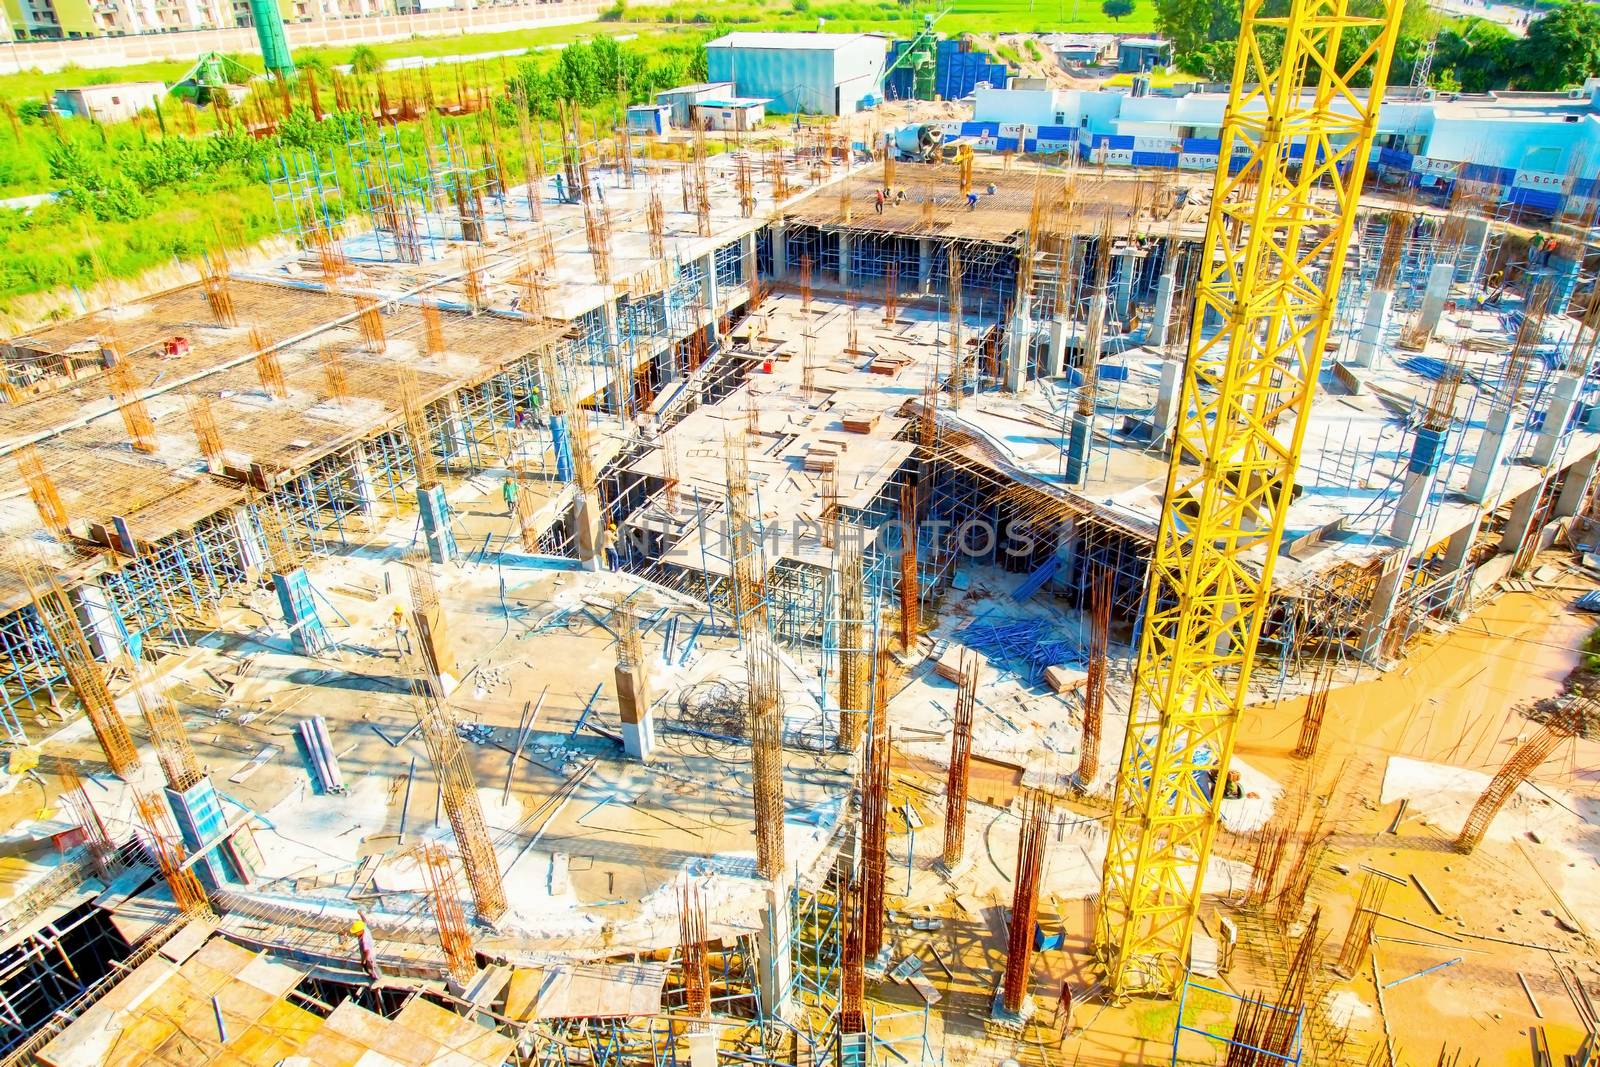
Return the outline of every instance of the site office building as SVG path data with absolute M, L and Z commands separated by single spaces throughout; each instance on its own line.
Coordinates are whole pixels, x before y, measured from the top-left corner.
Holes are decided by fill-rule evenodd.
M 876 102 L 886 62 L 888 39 L 880 34 L 846 34 L 799 32 L 732 32 L 707 44 L 709 82 L 733 82 L 737 97 L 766 99 L 766 111 L 782 114 L 851 115 Z

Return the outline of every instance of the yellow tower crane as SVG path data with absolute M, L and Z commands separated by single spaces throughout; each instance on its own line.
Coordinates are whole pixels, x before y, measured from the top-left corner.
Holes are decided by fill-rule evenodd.
M 1401 15 L 1402 0 L 1363 0 L 1359 15 L 1350 0 L 1291 0 L 1286 16 L 1266 17 L 1264 0 L 1246 0 L 1210 209 L 1166 494 L 1148 586 L 1135 686 L 1114 800 L 1096 937 L 1097 951 L 1113 995 L 1172 993 L 1180 982 L 1218 821 L 1237 720 L 1242 711 L 1315 387 Z

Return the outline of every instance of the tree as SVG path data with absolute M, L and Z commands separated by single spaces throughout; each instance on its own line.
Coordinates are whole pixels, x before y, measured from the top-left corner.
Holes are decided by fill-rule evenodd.
M 1600 72 L 1600 11 L 1585 0 L 1566 0 L 1563 4 L 1530 25 L 1526 35 L 1515 49 L 1516 66 L 1520 69 L 1515 81 L 1522 88 L 1549 91 L 1580 83 L 1590 76 Z
M 1132 14 L 1135 7 L 1134 0 L 1103 0 L 1101 7 L 1103 13 L 1115 21 Z
M 1213 0 L 1155 0 L 1156 23 L 1163 36 L 1172 42 L 1175 55 L 1184 56 L 1199 50 L 1212 40 L 1211 29 L 1214 13 Z
M 384 68 L 384 61 L 372 47 L 365 45 L 358 45 L 351 53 L 350 65 L 353 74 L 365 76 L 376 74 Z

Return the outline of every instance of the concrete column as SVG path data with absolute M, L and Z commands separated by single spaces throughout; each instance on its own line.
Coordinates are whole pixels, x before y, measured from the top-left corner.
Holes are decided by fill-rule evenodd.
M 1384 561 L 1385 568 L 1378 581 L 1363 626 L 1361 641 L 1363 658 L 1370 662 L 1375 661 L 1386 629 L 1397 601 L 1402 580 L 1409 569 L 1410 553 L 1403 548 Z
M 241 554 L 241 561 L 248 575 L 254 576 L 260 573 L 266 564 L 266 554 L 260 532 L 248 508 L 242 505 L 230 508 L 229 516 L 234 528 Z
M 1492 409 L 1488 415 L 1473 463 L 1465 495 L 1475 503 L 1484 504 L 1489 498 L 1491 485 L 1504 459 L 1509 443 L 1509 428 L 1514 414 L 1509 410 Z
M 1542 429 L 1534 445 L 1531 458 L 1534 463 L 1542 468 L 1551 465 L 1557 458 L 1565 431 L 1584 380 L 1579 376 L 1568 371 L 1558 376 L 1552 386 L 1551 398 L 1546 410 Z
M 921 292 L 926 293 L 930 291 L 934 256 L 934 248 L 932 239 L 925 237 L 918 240 L 918 287 Z
M 1490 225 L 1489 220 L 1473 216 L 1469 216 L 1464 219 L 1464 245 L 1471 250 L 1471 257 L 1464 269 L 1457 274 L 1458 279 L 1469 284 L 1478 284 L 1482 271 L 1483 259 L 1487 248 Z
M 756 237 L 755 232 L 752 231 L 741 238 L 742 274 L 744 283 L 748 286 L 753 285 L 757 279 L 758 273 Z
M 713 341 L 717 337 L 720 296 L 716 273 L 714 254 L 708 254 L 699 261 L 703 273 L 706 316 L 704 323 L 709 327 Z M 612 315 L 615 322 L 615 313 L 613 309 Z
M 1447 572 L 1459 570 L 1464 564 L 1470 551 L 1476 542 L 1484 517 L 1484 512 L 1480 509 L 1467 524 L 1450 535 L 1442 558 L 1442 564 Z
M 580 493 L 574 502 L 575 536 L 579 559 L 587 570 L 600 571 L 605 565 L 605 535 L 601 508 L 598 503 Z
M 1176 274 L 1170 269 L 1161 274 L 1158 279 L 1152 318 L 1145 343 L 1147 347 L 1156 348 L 1166 345 L 1169 332 L 1176 286 Z
M 771 267 L 773 280 L 781 280 L 787 277 L 788 272 L 787 249 L 787 227 L 785 222 L 777 221 L 772 224 L 769 231 L 771 238 Z
M 1436 470 L 1423 472 L 1409 471 L 1404 482 L 1400 499 L 1390 526 L 1390 535 L 1405 546 L 1410 544 L 1420 525 L 1435 483 Z
M 566 415 L 552 415 L 549 420 L 557 476 L 563 483 L 571 483 L 575 476 L 575 465 L 572 446 L 572 440 Z
M 1050 322 L 1047 361 L 1045 372 L 1047 377 L 1060 377 L 1065 373 L 1066 367 L 1065 352 L 1066 348 L 1067 326 L 1065 319 L 1059 315 Z
M 1391 290 L 1374 289 L 1369 298 L 1354 354 L 1349 361 L 1350 366 L 1369 369 L 1377 364 L 1379 352 L 1389 321 L 1394 295 Z
M 303 654 L 313 655 L 325 648 L 330 642 L 314 601 L 308 579 L 302 567 L 286 573 L 274 573 L 272 577 L 278 601 L 295 648 Z
M 1181 361 L 1168 359 L 1162 363 L 1156 404 L 1153 414 L 1153 447 L 1166 451 L 1172 439 L 1178 415 L 1178 407 L 1182 397 L 1182 382 L 1184 365 Z
M 1025 297 L 1019 301 L 1006 333 L 1004 378 L 1005 388 L 1013 394 L 1022 388 L 1027 379 L 1027 370 L 1031 354 L 1033 329 L 1030 314 L 1030 301 Z
M 762 1012 L 769 1017 L 780 1015 L 789 1004 L 792 978 L 792 922 L 788 881 L 784 879 L 764 888 L 765 900 L 761 915 L 761 930 L 756 939 L 759 988 Z
M 648 667 L 644 664 L 619 665 L 613 670 L 625 753 L 631 758 L 646 763 L 652 758 L 655 745 L 652 704 L 648 681 Z
M 182 793 L 166 787 L 165 793 L 173 813 L 175 825 L 187 850 L 194 854 L 212 843 L 226 828 L 225 816 L 219 799 L 209 778 L 205 778 Z M 212 890 L 226 888 L 231 873 L 225 863 L 223 848 L 213 847 L 197 860 L 193 869 L 197 877 L 206 888 Z
M 446 398 L 447 418 L 445 435 L 452 456 L 470 457 L 470 446 L 468 424 L 463 414 L 458 396 L 453 394 Z
M 1553 514 L 1557 518 L 1571 517 L 1577 514 L 1581 507 L 1597 468 L 1600 464 L 1600 448 L 1578 459 L 1567 467 L 1561 491 L 1557 498 Z
M 456 556 L 456 544 L 450 524 L 450 510 L 443 486 L 436 484 L 420 488 L 417 495 L 423 534 L 430 560 L 435 563 L 449 562 Z
M 1093 416 L 1075 412 L 1069 432 L 1066 461 L 1065 478 L 1068 484 L 1076 486 L 1081 484 L 1086 476 L 1092 430 Z
M 1435 482 L 1440 461 L 1445 431 L 1421 427 L 1416 432 L 1413 450 L 1400 500 L 1391 524 L 1390 535 L 1403 546 L 1410 546 L 1425 513 Z
M 1114 291 L 1116 315 L 1120 322 L 1126 323 L 1129 317 L 1135 280 L 1139 261 L 1135 253 L 1129 252 L 1116 256 L 1116 275 Z
M 1055 555 L 1059 559 L 1058 574 L 1071 574 L 1076 570 L 1080 535 L 1076 517 L 1070 517 L 1057 529 Z
M 1498 547 L 1500 552 L 1514 552 L 1526 537 L 1535 516 L 1543 487 L 1543 481 L 1532 486 L 1515 499 Z
M 838 240 L 839 261 L 838 276 L 841 289 L 848 291 L 851 284 L 851 240 L 848 234 L 841 231 Z
M 351 458 L 352 484 L 356 495 L 359 510 L 363 520 L 370 525 L 378 518 L 378 499 L 365 446 L 359 443 L 352 449 Z
M 69 598 L 95 658 L 107 662 L 114 660 L 126 650 L 126 645 L 108 594 L 98 581 L 87 580 L 69 590 Z
M 1419 316 L 1419 326 L 1430 335 L 1437 329 L 1454 279 L 1454 265 L 1450 262 L 1437 262 L 1430 268 L 1422 306 Z
M 1579 279 L 1580 260 L 1563 256 L 1550 259 L 1546 268 L 1552 289 L 1548 312 L 1552 317 L 1564 314 L 1572 298 Z

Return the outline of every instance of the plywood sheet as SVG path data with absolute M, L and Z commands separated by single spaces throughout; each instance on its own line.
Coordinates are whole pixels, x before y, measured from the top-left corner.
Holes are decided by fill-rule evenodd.
M 571 964 L 549 968 L 533 1014 L 538 1018 L 625 1017 L 654 1014 L 660 1011 L 662 989 L 667 973 L 667 966 L 658 964 Z

